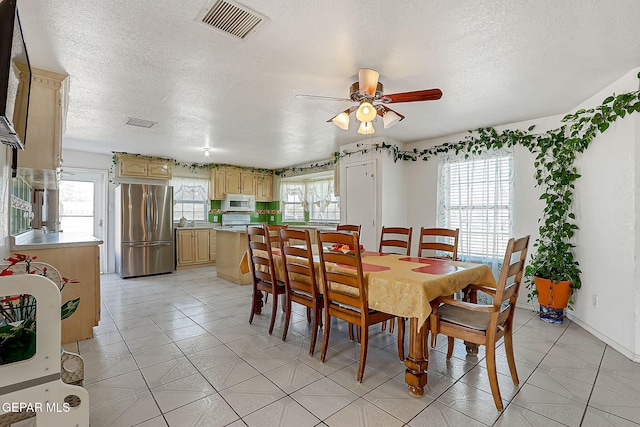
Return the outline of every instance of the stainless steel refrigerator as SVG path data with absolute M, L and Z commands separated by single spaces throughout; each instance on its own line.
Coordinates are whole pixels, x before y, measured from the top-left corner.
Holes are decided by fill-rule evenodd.
M 173 187 L 167 186 L 140 184 L 120 184 L 115 190 L 116 213 L 115 248 L 116 273 L 123 278 L 172 272 L 174 268 L 173 209 Z

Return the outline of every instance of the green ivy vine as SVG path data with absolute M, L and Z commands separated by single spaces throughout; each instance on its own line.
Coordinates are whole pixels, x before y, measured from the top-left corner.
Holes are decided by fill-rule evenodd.
M 540 198 L 546 203 L 539 224 L 539 237 L 534 244 L 536 251 L 526 269 L 527 283 L 530 298 L 536 295 L 531 279 L 533 275 L 554 281 L 571 280 L 574 290 L 581 287 L 579 262 L 574 257 L 572 240 L 578 227 L 575 222 L 576 217 L 571 210 L 576 181 L 580 176 L 575 165 L 576 155 L 585 151 L 596 136 L 606 131 L 615 121 L 633 113 L 640 112 L 640 90 L 607 97 L 599 106 L 589 109 L 582 109 L 564 116 L 560 127 L 539 133 L 535 133 L 535 125 L 526 130 L 508 129 L 500 131 L 490 127 L 471 131 L 461 140 L 423 149 L 400 150 L 398 146 L 384 143 L 367 145 L 357 144 L 356 149 L 334 152 L 331 159 L 301 167 L 293 167 L 271 170 L 251 168 L 241 168 L 247 170 L 273 173 L 279 177 L 287 172 L 301 172 L 322 169 L 332 166 L 343 158 L 356 154 L 365 154 L 369 152 L 387 152 L 396 161 L 426 161 L 442 153 L 464 153 L 468 156 L 480 154 L 485 151 L 521 145 L 536 156 L 534 161 L 536 186 L 543 189 Z M 215 164 L 183 163 L 176 160 L 143 156 L 147 158 L 173 162 L 177 166 L 183 166 L 191 169 L 229 167 L 234 165 Z M 114 164 L 118 153 L 114 153 Z

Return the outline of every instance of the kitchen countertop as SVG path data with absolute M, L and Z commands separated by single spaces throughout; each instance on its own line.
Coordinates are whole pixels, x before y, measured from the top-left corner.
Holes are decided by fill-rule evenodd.
M 10 250 L 24 250 L 47 249 L 67 247 L 90 246 L 98 245 L 103 243 L 103 241 L 93 236 L 81 233 L 63 232 L 41 233 L 36 233 L 32 231 L 16 236 L 11 236 L 10 241 Z

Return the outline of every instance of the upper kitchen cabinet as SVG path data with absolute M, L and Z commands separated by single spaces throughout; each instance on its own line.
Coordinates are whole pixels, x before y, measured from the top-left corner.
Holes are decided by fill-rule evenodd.
M 256 197 L 256 201 L 263 202 L 271 202 L 273 199 L 273 175 L 270 173 L 255 173 Z
M 25 139 L 25 149 L 18 152 L 18 167 L 48 170 L 57 170 L 62 164 L 62 135 L 64 131 L 64 122 L 66 110 L 66 96 L 68 81 L 67 75 L 52 72 L 35 68 L 31 68 L 31 88 L 28 102 L 27 135 L 19 135 L 21 139 Z M 28 91 L 19 89 L 14 114 L 14 120 L 25 120 L 24 115 L 17 110 L 27 107 L 27 99 Z M 27 69 L 25 64 L 16 63 L 20 76 L 20 87 L 27 87 Z M 16 129 L 24 129 L 23 123 L 16 123 Z
M 222 169 L 210 169 L 209 197 L 212 200 L 221 200 L 225 198 L 225 171 Z
M 222 168 L 212 169 L 210 173 L 210 186 L 209 195 L 212 200 L 223 200 L 227 194 L 243 194 L 254 195 L 256 190 L 255 179 L 255 174 L 252 172 L 243 172 L 238 169 Z
M 255 195 L 255 174 L 252 172 L 242 172 L 239 170 L 225 170 L 225 194 L 242 194 Z
M 241 183 L 240 194 L 255 195 L 255 173 L 243 172 L 240 175 Z
M 170 163 L 161 160 L 149 159 L 142 157 L 123 154 L 118 154 L 118 173 L 119 177 L 125 177 L 148 178 L 169 180 L 172 176 L 172 168 Z

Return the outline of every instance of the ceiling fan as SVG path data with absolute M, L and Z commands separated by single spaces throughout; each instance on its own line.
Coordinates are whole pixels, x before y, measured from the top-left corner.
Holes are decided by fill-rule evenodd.
M 348 130 L 351 113 L 355 111 L 357 120 L 361 122 L 357 133 L 368 135 L 375 132 L 372 122 L 378 115 L 382 117 L 385 129 L 390 127 L 404 119 L 404 116 L 389 108 L 385 104 L 437 100 L 441 98 L 443 92 L 438 88 L 392 94 L 384 94 L 383 85 L 379 80 L 379 73 L 371 69 L 361 68 L 358 73 L 359 80 L 351 85 L 349 98 L 341 98 L 307 95 L 297 95 L 297 97 L 342 101 L 357 102 L 358 106 L 353 106 L 345 110 L 328 120 L 344 130 Z

